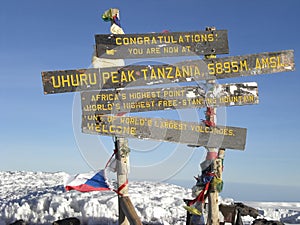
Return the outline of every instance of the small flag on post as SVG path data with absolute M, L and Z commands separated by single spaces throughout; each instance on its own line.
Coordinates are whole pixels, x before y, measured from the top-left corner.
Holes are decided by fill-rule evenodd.
M 119 14 L 119 10 L 114 8 L 112 8 L 110 9 L 105 11 L 102 15 L 102 19 L 106 22 L 112 21 L 112 22 L 121 27 L 120 22 Z
M 65 189 L 68 191 L 72 190 L 76 190 L 80 192 L 102 191 L 106 191 L 111 190 L 108 185 L 106 181 L 104 170 L 100 170 L 100 171 L 81 174 L 73 175 L 75 176 L 70 176 L 67 180 L 65 185 Z
M 113 8 L 110 9 L 105 11 L 102 15 L 102 19 L 107 22 L 110 21 L 112 22 L 110 30 L 112 34 L 124 34 L 124 32 L 122 28 L 121 28 L 119 12 L 119 9 Z
M 102 19 L 106 22 L 113 20 L 112 19 L 112 10 L 110 9 L 108 10 L 106 10 L 102 15 Z

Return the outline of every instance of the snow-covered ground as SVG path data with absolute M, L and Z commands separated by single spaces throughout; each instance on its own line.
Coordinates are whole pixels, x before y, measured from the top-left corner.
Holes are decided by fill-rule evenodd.
M 0 172 L 0 225 L 7 224 L 21 218 L 30 224 L 49 224 L 56 220 L 74 216 L 79 218 L 83 224 L 118 224 L 118 207 L 117 197 L 114 192 L 102 192 L 80 193 L 75 191 L 65 192 L 63 185 L 64 181 L 68 174 L 61 172 L 55 173 L 33 172 Z M 185 224 L 186 211 L 182 208 L 184 198 L 191 198 L 191 190 L 178 186 L 164 183 L 146 182 L 131 182 L 129 194 L 139 216 L 144 224 L 166 224 L 174 225 Z M 257 208 L 264 218 L 278 220 L 280 220 L 285 223 L 292 224 L 300 224 L 300 203 L 260 202 L 243 202 L 247 205 Z M 250 224 L 253 219 L 249 217 L 243 217 L 244 224 Z M 234 201 L 231 199 L 220 199 L 219 201 L 229 203 Z

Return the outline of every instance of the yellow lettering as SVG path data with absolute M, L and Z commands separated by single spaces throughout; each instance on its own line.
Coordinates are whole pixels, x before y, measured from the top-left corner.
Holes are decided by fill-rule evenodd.
M 201 36 L 199 34 L 195 34 L 194 38 L 195 42 L 201 42 Z
M 215 75 L 216 74 L 220 74 L 227 73 L 225 74 L 232 73 L 238 73 L 242 71 L 246 71 L 249 69 L 248 66 L 247 60 L 244 60 L 239 62 L 237 61 L 227 62 L 229 61 L 222 62 L 210 63 L 207 65 L 209 74 Z M 257 67 L 259 62 L 259 61 L 257 61 L 256 64 Z
M 122 100 L 126 100 L 127 99 L 126 94 L 127 93 L 121 93 L 121 98 Z
M 71 76 L 71 83 L 73 87 L 79 86 L 79 79 L 77 74 L 75 75 L 76 79 L 76 83 L 74 80 L 74 76 L 73 75 L 69 75 Z
M 128 71 L 128 76 L 129 82 L 134 81 L 136 80 L 134 76 L 134 70 L 130 70 L 132 71 Z
M 146 54 L 160 54 L 160 48 L 156 47 L 158 48 L 147 48 Z
M 238 62 L 237 61 L 233 61 L 231 62 L 232 72 L 238 72 L 239 71 Z
M 150 44 L 150 37 L 144 37 L 144 43 L 146 44 Z
M 117 45 L 122 45 L 122 41 L 120 40 L 123 40 L 119 37 L 117 37 L 116 40 L 115 40 Z
M 163 40 L 163 36 L 159 36 L 156 38 L 158 38 L 160 43 L 163 43 L 162 38 Z
M 262 69 L 262 67 L 260 63 L 260 61 L 257 57 L 256 59 L 256 64 L 255 69 Z
M 277 63 L 278 67 L 284 67 L 285 66 L 282 62 L 281 64 L 281 60 L 280 56 L 277 56 Z
M 262 68 L 269 68 L 269 60 L 267 57 L 266 59 L 262 58 L 261 60 L 262 64 Z
M 224 62 L 224 72 L 227 73 L 231 73 L 231 69 L 230 62 Z
M 256 69 L 271 68 L 276 68 L 280 66 L 278 63 L 278 58 L 274 56 L 275 57 L 265 58 L 260 58 L 262 59 L 256 58 Z
M 92 95 L 91 100 L 92 101 L 97 101 L 99 99 L 100 95 Z
M 179 50 L 178 46 L 168 46 L 163 48 L 164 53 L 174 54 L 179 52 Z
M 112 83 L 119 83 L 118 74 L 118 72 L 116 71 L 112 72 L 111 73 L 111 79 Z
M 208 34 L 208 40 L 209 42 L 213 42 L 214 40 L 214 34 Z
M 96 73 L 93 73 L 93 77 L 92 76 L 92 74 L 89 74 L 89 82 L 92 86 L 93 85 L 97 84 L 97 77 Z M 92 78 L 93 78 L 95 79 L 93 80 Z
M 137 40 L 137 44 L 144 44 L 143 37 L 138 37 Z
M 156 38 L 154 37 L 152 37 L 151 44 L 157 44 Z
M 171 41 L 170 40 L 170 36 L 164 36 L 164 43 L 170 43 Z
M 122 71 L 121 76 L 121 82 L 126 82 L 127 83 L 128 82 L 127 75 L 123 72 L 125 71 Z
M 65 80 L 64 76 L 61 77 L 61 82 L 63 87 L 65 87 L 65 83 L 68 85 L 66 86 L 71 86 L 70 82 L 69 75 L 67 75 Z
M 215 68 L 213 63 L 209 63 L 208 66 L 209 74 L 210 74 L 214 75 L 215 73 Z
M 217 62 L 219 63 L 216 63 L 215 68 L 216 66 L 216 73 L 218 74 L 222 74 L 223 72 L 223 66 L 221 62 Z
M 157 80 L 157 76 L 155 71 L 156 70 L 152 68 L 151 70 L 150 79 L 151 80 Z
M 148 69 L 147 68 L 145 69 L 141 69 L 141 73 L 142 71 L 143 73 L 144 80 L 147 80 L 147 73 Z
M 249 95 L 251 96 L 248 96 L 248 101 L 250 102 L 254 102 L 255 100 L 253 95 Z
M 143 49 L 137 48 L 130 48 L 128 49 L 129 53 L 129 54 L 140 55 L 138 54 L 143 54 L 144 50 L 143 52 Z
M 51 78 L 53 87 L 56 88 L 60 88 L 61 86 L 61 81 L 60 76 L 57 76 L 57 84 L 56 81 L 55 76 L 52 76 Z
M 200 70 L 198 66 L 195 66 L 194 69 L 194 76 L 200 76 L 201 74 L 200 75 Z
M 181 70 L 180 68 L 176 67 L 175 76 L 176 78 L 181 77 L 182 77 Z
M 277 68 L 277 61 L 276 57 L 270 57 L 270 67 L 273 68 Z
M 94 131 L 95 129 L 95 127 L 93 123 L 87 123 L 87 126 L 88 130 Z M 98 130 L 97 132 L 99 132 Z
M 208 37 L 207 34 L 202 34 L 201 37 L 202 42 L 205 42 L 203 41 L 207 42 L 208 41 Z M 210 33 L 210 35 L 211 35 L 211 34 Z
M 176 38 L 175 40 L 173 36 L 171 36 L 171 42 L 172 44 L 176 44 L 177 42 Z
M 180 34 L 178 41 L 180 43 L 184 43 L 184 40 L 182 36 Z
M 103 72 L 102 75 L 103 84 L 105 84 L 108 79 L 109 81 L 110 75 L 110 73 L 108 72 Z
M 182 66 L 182 73 L 183 77 L 190 77 L 191 75 L 191 71 L 189 66 Z
M 240 61 L 240 70 L 243 71 L 243 70 L 248 71 L 249 67 L 248 69 L 248 64 L 246 59 L 242 61 Z
M 158 76 L 159 79 L 164 78 L 162 79 L 166 79 L 165 68 L 159 68 L 158 66 L 157 70 Z
M 167 79 L 171 79 L 175 77 L 171 75 L 172 71 L 173 71 L 173 67 L 166 67 L 165 70 L 167 70 L 168 74 L 167 72 Z
M 129 39 L 127 38 L 123 38 L 123 44 L 125 45 L 129 45 L 130 43 L 129 44 Z
M 186 41 L 187 42 L 191 41 L 190 40 L 190 35 L 185 35 Z

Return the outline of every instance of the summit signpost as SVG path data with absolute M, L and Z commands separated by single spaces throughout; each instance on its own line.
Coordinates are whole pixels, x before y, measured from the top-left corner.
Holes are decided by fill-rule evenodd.
M 294 71 L 294 50 L 286 50 L 275 52 L 266 52 L 241 56 L 234 56 L 215 58 L 216 54 L 225 54 L 229 53 L 227 31 L 223 30 L 208 29 L 205 31 L 137 34 L 99 34 L 95 35 L 96 49 L 96 57 L 110 61 L 118 59 L 190 56 L 205 55 L 204 59 L 191 60 L 179 62 L 173 64 L 153 65 L 132 65 L 122 66 L 118 62 L 112 67 L 108 67 L 51 71 L 42 72 L 44 94 L 51 94 L 71 92 L 81 92 L 82 116 L 82 132 L 88 134 L 111 136 L 118 138 L 134 138 L 144 140 L 153 140 L 166 142 L 183 143 L 193 146 L 204 146 L 208 149 L 207 159 L 214 161 L 212 165 L 218 165 L 217 173 L 221 174 L 218 178 L 222 180 L 221 170 L 225 149 L 245 150 L 247 128 L 242 128 L 218 125 L 216 119 L 216 107 L 225 106 L 235 106 L 253 104 L 258 104 L 258 95 L 257 84 L 253 82 L 234 84 L 215 84 L 215 80 L 229 78 Z M 206 108 L 205 120 L 201 123 L 167 119 L 124 116 L 115 116 L 120 113 L 133 113 L 151 111 L 193 108 Z M 118 192 L 121 201 L 119 213 L 126 213 L 126 217 L 118 215 L 122 225 L 129 224 L 122 219 L 127 217 L 132 224 L 140 225 L 141 223 L 125 190 L 126 196 Z M 218 225 L 218 210 L 215 206 L 214 219 L 210 218 L 209 225 Z M 127 183 L 127 171 L 121 165 L 118 171 L 123 170 L 122 174 L 125 187 Z M 207 81 L 204 88 L 194 84 L 198 81 Z M 112 26 L 118 33 L 122 33 L 122 29 L 112 22 Z M 173 84 L 178 83 L 177 87 L 164 87 L 164 84 Z M 124 151 L 129 152 L 127 145 L 124 141 L 122 147 Z M 128 159 L 117 157 L 117 160 L 124 162 Z M 114 17 L 118 15 L 118 10 L 114 9 Z M 116 150 L 120 143 L 116 142 Z M 218 206 L 210 201 L 210 205 Z M 161 87 L 155 87 L 158 83 Z M 218 153 L 217 159 L 214 153 Z

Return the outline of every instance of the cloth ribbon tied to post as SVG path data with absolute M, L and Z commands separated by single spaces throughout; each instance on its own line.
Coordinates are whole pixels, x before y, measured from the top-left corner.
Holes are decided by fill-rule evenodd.
M 102 15 L 102 19 L 106 22 L 112 21 L 110 22 L 112 22 L 120 27 L 121 27 L 119 15 L 119 11 L 118 9 L 110 8 L 112 9 L 106 10 Z
M 115 165 L 114 157 L 117 153 L 118 150 L 116 148 L 106 164 L 105 168 L 106 169 L 104 170 L 109 169 L 113 172 L 116 172 L 116 169 L 114 163 Z M 112 189 L 112 191 L 113 191 L 119 195 L 121 196 L 124 195 L 120 192 L 128 185 L 128 178 L 125 182 L 116 189 Z M 106 179 L 107 181 L 107 178 Z

